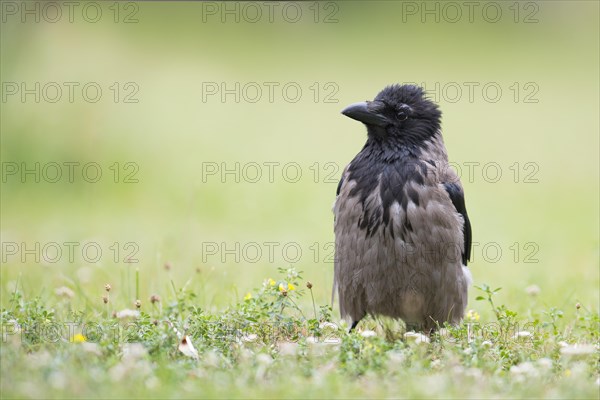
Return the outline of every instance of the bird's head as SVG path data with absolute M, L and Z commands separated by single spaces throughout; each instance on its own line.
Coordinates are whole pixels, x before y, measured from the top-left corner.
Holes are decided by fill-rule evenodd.
M 352 104 L 343 110 L 342 114 L 364 123 L 370 137 L 380 140 L 391 140 L 409 143 L 421 142 L 433 136 L 440 128 L 441 112 L 436 104 L 427 98 L 424 91 L 421 87 L 413 85 L 392 85 L 385 88 L 376 96 L 374 100 Z

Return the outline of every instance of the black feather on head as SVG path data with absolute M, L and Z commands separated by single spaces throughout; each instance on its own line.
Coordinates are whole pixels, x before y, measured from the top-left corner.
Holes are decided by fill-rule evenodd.
M 418 143 L 431 137 L 440 130 L 441 112 L 436 104 L 426 97 L 426 93 L 421 87 L 414 85 L 402 85 L 395 84 L 386 87 L 376 96 L 373 103 L 380 103 L 379 113 L 385 116 L 389 122 L 385 129 L 385 136 L 391 139 L 401 140 L 401 142 Z M 377 131 L 369 129 L 369 133 L 382 134 L 381 130 Z

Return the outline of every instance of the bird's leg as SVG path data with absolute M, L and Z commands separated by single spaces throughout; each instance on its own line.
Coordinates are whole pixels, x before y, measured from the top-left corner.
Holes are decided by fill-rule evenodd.
M 357 321 L 353 321 L 348 333 L 351 333 L 355 328 L 358 325 L 359 321 L 360 320 L 355 320 Z

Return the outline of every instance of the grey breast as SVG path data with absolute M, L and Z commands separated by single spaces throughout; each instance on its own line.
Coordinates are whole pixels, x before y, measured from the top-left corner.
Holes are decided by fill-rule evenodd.
M 389 206 L 389 221 L 383 224 L 383 208 L 381 196 L 381 171 L 379 175 L 377 188 L 369 194 L 364 202 L 358 196 L 350 194 L 357 183 L 349 178 L 348 166 L 344 172 L 344 179 L 334 205 L 335 223 L 335 256 L 334 287 L 338 293 L 341 315 L 356 322 L 367 314 L 379 314 L 402 319 L 408 324 L 424 327 L 434 327 L 437 322 L 459 322 L 466 306 L 469 278 L 462 265 L 460 251 L 464 245 L 462 230 L 464 222 L 462 216 L 456 212 L 441 183 L 451 181 L 457 182 L 458 178 L 448 166 L 446 153 L 439 136 L 423 148 L 423 158 L 436 160 L 435 165 L 428 164 L 422 185 L 409 181 L 404 183 L 405 196 L 410 191 L 418 197 L 418 204 L 409 199 L 404 208 L 397 200 Z M 358 227 L 365 214 L 370 218 L 376 218 L 373 229 L 369 232 Z

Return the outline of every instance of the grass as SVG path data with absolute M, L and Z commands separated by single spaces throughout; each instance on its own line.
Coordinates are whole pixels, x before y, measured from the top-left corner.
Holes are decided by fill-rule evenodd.
M 597 313 L 575 303 L 573 317 L 566 318 L 562 309 L 536 306 L 537 287 L 529 288 L 531 306 L 527 315 L 521 315 L 496 300 L 501 290 L 486 285 L 476 288 L 479 309 L 491 311 L 492 319 L 484 320 L 477 311 L 470 310 L 461 325 L 443 327 L 430 337 L 404 331 L 401 323 L 387 319 L 366 319 L 354 333 L 348 334 L 346 325 L 333 316 L 329 306 L 314 304 L 313 284 L 305 281 L 300 273 L 291 268 L 280 270 L 279 277 L 266 279 L 240 301 L 222 310 L 208 312 L 197 305 L 197 293 L 186 285 L 178 288 L 171 279 L 169 290 L 129 304 L 111 285 L 97 288 L 105 293 L 101 298 L 88 294 L 94 304 L 81 308 L 74 307 L 75 292 L 67 287 L 58 288 L 53 296 L 35 297 L 23 292 L 18 283 L 1 315 L 4 339 L 1 350 L 2 368 L 2 397 L 7 398 L 213 397 L 294 398 L 354 397 L 396 397 L 461 398 L 504 397 L 597 398 L 600 382 L 598 365 L 600 321 Z M 131 286 L 138 292 L 140 281 L 137 273 Z
M 500 2 L 504 18 L 496 24 L 482 20 L 483 4 L 476 5 L 475 21 L 469 23 L 465 6 L 461 22 L 422 23 L 419 14 L 403 23 L 405 2 L 339 2 L 338 23 L 313 23 L 313 2 L 299 2 L 306 18 L 292 25 L 279 17 L 273 22 L 223 23 L 218 14 L 203 23 L 202 2 L 139 2 L 138 24 L 114 23 L 112 2 L 100 2 L 104 17 L 97 23 L 85 22 L 78 7 L 72 24 L 65 6 L 60 22 L 22 22 L 19 11 L 1 24 L 1 81 L 27 84 L 58 82 L 65 91 L 57 103 L 13 96 L 2 102 L 0 149 L 1 166 L 74 162 L 80 165 L 72 183 L 65 168 L 58 183 L 19 174 L 4 176 L 0 188 L 0 303 L 3 334 L 0 351 L 2 396 L 9 398 L 263 397 L 511 397 L 598 398 L 599 229 L 598 2 L 538 1 L 537 23 L 514 23 L 515 2 Z M 467 320 L 424 343 L 420 336 L 406 335 L 402 323 L 383 319 L 362 321 L 358 332 L 347 334 L 336 307 L 328 309 L 333 277 L 331 206 L 341 171 L 364 144 L 365 128 L 338 113 L 348 104 L 372 98 L 386 85 L 397 82 L 423 82 L 443 109 L 443 133 L 451 161 L 459 165 L 475 242 L 471 267 L 476 286 L 470 290 Z M 265 96 L 257 103 L 215 97 L 203 102 L 203 83 L 233 84 L 298 82 L 304 95 L 297 103 L 284 101 L 278 89 L 273 103 Z M 105 94 L 96 104 L 82 100 L 80 90 L 70 103 L 64 82 L 98 82 Z M 260 182 L 217 174 L 202 178 L 207 164 L 224 170 L 255 164 L 263 166 Z M 127 82 L 138 84 L 137 103 L 114 102 L 112 87 L 118 81 L 123 96 Z M 81 166 L 92 161 L 102 166 L 102 179 L 94 184 L 82 179 Z M 503 88 L 498 102 L 485 100 L 481 89 L 490 82 Z M 302 178 L 292 183 L 282 173 L 284 164 L 299 164 Z M 287 243 L 301 247 L 302 255 L 292 263 L 282 250 Z M 101 247 L 102 258 L 91 261 L 82 250 L 87 243 Z M 500 165 L 502 177 L 496 182 L 483 173 L 486 164 Z M 253 262 L 253 254 L 231 249 L 258 243 L 263 256 Z M 57 262 L 45 262 L 43 248 L 63 250 Z M 462 97 L 456 102 L 440 88 L 462 87 Z M 324 101 L 328 82 L 338 87 L 334 103 Z M 265 164 L 280 163 L 271 181 Z M 536 87 L 535 102 L 524 101 L 532 84 Z M 296 287 L 282 296 L 278 285 L 291 283 Z M 302 277 L 287 277 L 290 266 L 303 271 Z M 532 9 L 530 2 L 521 2 L 520 17 Z M 138 182 L 125 182 L 133 164 Z M 180 344 L 186 334 L 197 352 Z M 476 83 L 473 102 L 465 84 Z M 206 244 L 221 246 L 216 253 L 206 251 Z M 65 243 L 77 243 L 73 258 Z M 267 244 L 276 244 L 273 258 Z

